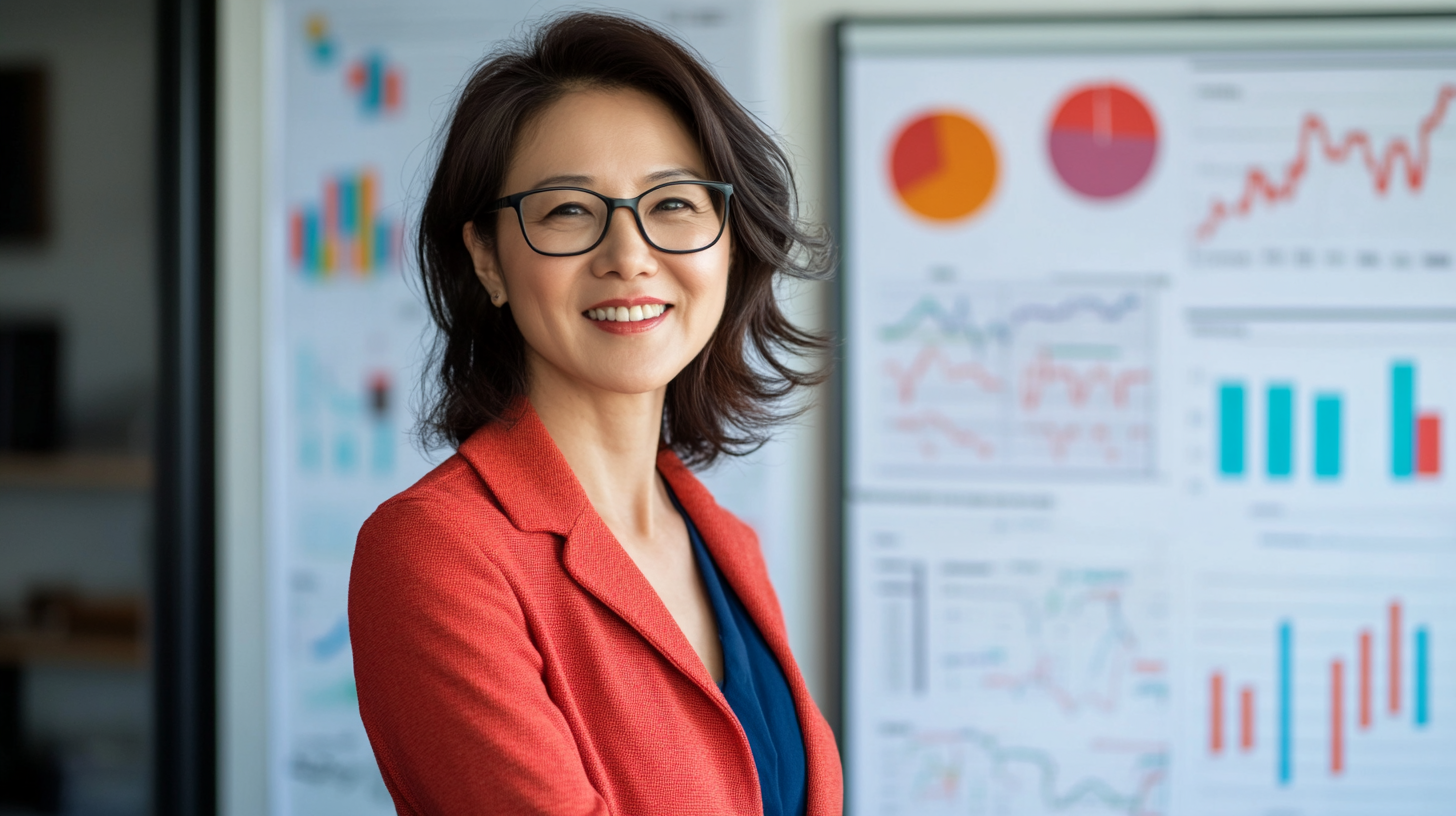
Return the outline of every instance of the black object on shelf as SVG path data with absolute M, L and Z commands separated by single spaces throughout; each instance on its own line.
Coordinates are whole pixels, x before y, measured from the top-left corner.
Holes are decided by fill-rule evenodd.
M 62 779 L 59 764 L 54 755 L 36 750 L 25 743 L 22 731 L 21 668 L 15 664 L 0 663 L 0 806 L 19 807 L 42 813 L 56 813 L 60 812 Z
M 60 330 L 54 323 L 45 321 L 0 322 L 0 451 L 25 452 L 43 452 L 57 449 L 60 441 L 60 402 L 59 398 Z
M 46 166 L 45 156 L 46 136 L 46 72 L 41 66 L 0 67 L 0 242 L 36 243 L 45 237 L 47 225 Z

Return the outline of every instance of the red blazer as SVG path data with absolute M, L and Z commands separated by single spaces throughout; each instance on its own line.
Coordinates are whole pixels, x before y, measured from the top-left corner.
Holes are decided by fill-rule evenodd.
M 600 518 L 535 412 L 527 406 L 514 426 L 496 423 L 475 433 L 449 460 L 377 510 L 360 531 L 349 587 L 349 621 L 360 712 L 381 771 L 400 814 L 442 816 L 465 814 L 620 814 L 624 816 L 739 816 L 762 813 L 761 795 L 749 743 L 723 695 L 649 583 Z M 791 653 L 780 609 L 753 531 L 720 506 L 676 457 L 664 450 L 657 464 L 786 673 L 806 745 L 808 816 L 838 816 L 842 806 L 841 768 L 834 737 L 812 699 Z

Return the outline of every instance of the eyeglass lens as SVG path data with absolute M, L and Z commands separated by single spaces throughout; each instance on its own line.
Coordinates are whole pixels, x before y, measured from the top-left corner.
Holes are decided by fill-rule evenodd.
M 704 249 L 715 241 L 721 232 L 726 209 L 723 196 L 718 190 L 695 183 L 687 182 L 664 186 L 645 195 L 638 204 L 641 223 L 649 242 L 662 250 L 683 252 Z M 539 251 L 556 255 L 586 251 L 604 235 L 608 222 L 608 206 L 601 198 L 576 190 L 549 190 L 532 193 L 519 201 L 520 216 L 527 240 Z

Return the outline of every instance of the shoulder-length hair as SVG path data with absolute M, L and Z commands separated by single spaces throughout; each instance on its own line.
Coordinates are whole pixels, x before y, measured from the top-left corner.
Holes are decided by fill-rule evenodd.
M 822 278 L 832 265 L 832 247 L 822 231 L 810 232 L 797 222 L 792 171 L 786 155 L 759 123 L 683 44 L 643 23 L 617 15 L 574 13 L 552 19 L 527 38 L 487 57 L 466 81 L 447 127 L 418 228 L 417 257 L 428 305 L 438 330 L 428 378 L 433 392 L 420 426 L 426 442 L 458 446 L 479 428 L 508 418 L 512 404 L 527 391 L 525 343 L 508 306 L 494 308 L 477 278 L 462 236 L 465 223 L 474 221 L 483 240 L 493 242 L 496 219 L 483 217 L 488 204 L 511 192 L 500 189 L 519 138 L 534 116 L 563 95 L 577 90 L 631 88 L 665 102 L 695 138 L 711 174 L 734 185 L 730 221 L 733 248 L 724 315 L 708 343 L 667 388 L 661 443 L 691 465 L 707 465 L 722 455 L 741 455 L 763 444 L 773 424 L 799 412 L 785 402 L 794 389 L 823 381 L 823 367 L 805 367 L 800 360 L 827 348 L 825 337 L 794 327 L 781 310 L 775 296 L 775 277 Z

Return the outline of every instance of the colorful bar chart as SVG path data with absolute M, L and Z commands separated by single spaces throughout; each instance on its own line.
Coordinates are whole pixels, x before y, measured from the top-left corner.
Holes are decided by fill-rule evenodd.
M 1337 388 L 1301 392 L 1292 379 L 1276 378 L 1258 384 L 1231 377 L 1218 382 L 1215 393 L 1217 474 L 1224 479 L 1240 480 L 1261 470 L 1259 464 L 1249 462 L 1250 451 L 1263 456 L 1262 473 L 1271 482 L 1289 482 L 1302 472 L 1319 482 L 1337 481 L 1347 476 L 1351 466 L 1348 444 L 1353 435 L 1363 435 L 1369 428 L 1350 426 L 1349 394 Z M 1442 472 L 1442 417 L 1438 410 L 1418 404 L 1418 367 L 1412 360 L 1397 360 L 1390 363 L 1388 404 L 1390 412 L 1390 474 L 1397 482 L 1436 479 Z M 1362 401 L 1359 416 L 1371 418 L 1374 406 Z M 1363 389 L 1353 396 L 1357 401 L 1365 398 Z
M 367 116 L 392 115 L 400 112 L 403 102 L 403 78 L 400 69 L 387 61 L 382 54 L 372 53 L 351 64 L 348 73 L 349 86 L 359 102 L 361 112 Z
M 1417 399 L 1417 367 L 1413 361 L 1395 361 L 1391 367 L 1391 475 L 1398 479 L 1437 477 L 1440 473 L 1441 423 L 1439 412 L 1419 409 Z
M 379 183 L 372 169 L 343 174 L 326 180 L 321 191 L 321 202 L 294 208 L 290 218 L 289 241 L 290 260 L 294 268 L 313 278 L 329 278 L 340 272 L 349 272 L 364 279 L 395 264 L 402 239 L 402 226 L 396 221 L 380 218 L 378 199 Z
M 1349 768 L 1351 731 L 1370 732 L 1379 727 L 1374 714 L 1375 633 L 1369 628 L 1362 628 L 1355 634 L 1353 654 L 1327 655 L 1327 729 L 1313 728 L 1307 733 L 1328 734 L 1327 756 L 1321 760 L 1331 778 L 1345 776 Z M 1418 731 L 1430 725 L 1430 632 L 1425 624 L 1414 627 L 1409 634 L 1411 664 L 1409 678 L 1402 671 L 1407 633 L 1403 627 L 1404 607 L 1399 599 L 1391 601 L 1387 608 L 1386 653 L 1388 657 L 1388 719 L 1396 722 L 1406 719 Z M 1296 660 L 1309 658 L 1296 655 L 1295 621 L 1282 619 L 1275 628 L 1276 735 L 1274 776 L 1281 786 L 1294 782 L 1296 745 L 1308 745 L 1308 736 L 1301 742 L 1295 736 L 1297 715 L 1310 713 L 1310 708 L 1301 708 L 1296 697 Z M 1208 752 L 1214 758 L 1228 753 L 1231 709 L 1226 698 L 1233 684 L 1227 671 L 1219 667 L 1209 672 L 1208 697 Z M 1255 751 L 1255 685 L 1246 684 L 1239 688 L 1237 710 L 1238 744 L 1243 754 Z M 1410 695 L 1409 714 L 1405 711 L 1407 691 Z

